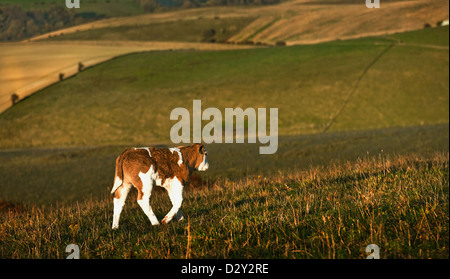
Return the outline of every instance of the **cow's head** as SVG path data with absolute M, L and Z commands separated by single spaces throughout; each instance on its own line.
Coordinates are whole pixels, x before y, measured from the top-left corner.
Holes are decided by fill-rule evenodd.
M 204 146 L 204 145 L 199 144 L 195 144 L 196 154 L 196 158 L 195 169 L 199 171 L 205 171 L 209 168 L 209 164 L 207 160 L 207 152 L 205 147 Z

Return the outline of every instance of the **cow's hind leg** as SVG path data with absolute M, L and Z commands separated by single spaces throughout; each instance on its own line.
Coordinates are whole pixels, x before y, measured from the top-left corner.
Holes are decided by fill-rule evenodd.
M 119 225 L 119 219 L 127 196 L 131 187 L 130 183 L 125 183 L 117 189 L 114 193 L 114 213 L 113 220 L 112 229 L 117 229 Z
M 152 168 L 146 173 L 140 173 L 139 176 L 136 180 L 135 185 L 138 191 L 138 195 L 137 202 L 144 212 L 149 219 L 152 225 L 159 225 L 159 222 L 152 209 L 150 203 L 150 199 L 153 186 L 154 182 L 152 178 L 151 179 L 152 173 Z
M 180 209 L 182 204 L 183 198 L 183 188 L 184 188 L 181 182 L 176 178 L 171 182 L 171 185 L 167 188 L 170 199 L 172 203 L 172 208 L 167 214 L 162 221 L 163 224 L 166 224 L 170 222 L 176 214 L 176 216 L 178 220 L 182 220 L 184 218 L 181 209 Z

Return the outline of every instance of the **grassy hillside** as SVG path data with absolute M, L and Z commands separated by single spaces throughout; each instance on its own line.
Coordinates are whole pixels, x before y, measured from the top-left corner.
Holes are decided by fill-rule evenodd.
M 0 258 L 66 258 L 65 247 L 73 242 L 80 246 L 81 258 L 366 258 L 365 247 L 372 243 L 379 246 L 381 258 L 448 258 L 449 236 L 449 82 L 448 27 L 421 30 L 390 35 L 301 46 L 220 51 L 170 51 L 146 52 L 121 57 L 88 69 L 71 78 L 42 90 L 17 104 L 0 115 Z M 127 146 L 171 145 L 168 133 L 174 122 L 169 120 L 171 109 L 184 107 L 192 111 L 192 99 L 201 99 L 203 108 L 216 107 L 223 111 L 229 107 L 276 107 L 279 111 L 279 147 L 277 153 L 266 157 L 258 154 L 259 144 L 208 144 L 210 169 L 187 186 L 183 208 L 187 220 L 153 228 L 135 202 L 136 196 L 132 192 L 123 213 L 119 230 L 111 231 L 112 203 L 109 193 L 113 181 L 114 159 Z M 160 220 L 171 206 L 167 195 L 159 188 L 151 198 L 155 213 Z
M 103 41 L 104 42 L 88 42 L 61 41 L 57 42 L 21 43 L 10 43 L 0 44 L 0 82 L 2 85 L 0 88 L 0 114 L 12 105 L 11 96 L 14 93 L 18 95 L 21 100 L 38 91 L 60 81 L 59 73 L 63 73 L 65 79 L 78 73 L 79 69 L 79 63 L 83 64 L 85 69 L 104 62 L 115 57 L 132 53 L 147 51 L 180 50 L 211 50 L 244 49 L 250 47 L 243 45 L 234 45 L 203 43 L 177 42 L 129 42 L 115 43 Z
M 39 92 L 0 115 L 0 147 L 5 148 L 106 145 L 104 144 L 144 144 L 168 142 L 170 129 L 175 122 L 169 119 L 170 111 L 178 106 L 192 110 L 192 99 L 202 99 L 202 108 L 217 107 L 223 111 L 227 107 L 277 107 L 279 111 L 279 132 L 280 136 L 333 131 L 365 130 L 388 127 L 400 127 L 441 123 L 448 123 L 449 115 L 448 50 L 448 28 L 427 29 L 431 34 L 424 44 L 416 33 L 420 31 L 380 38 L 370 38 L 305 46 L 228 51 L 200 52 L 150 52 L 122 57 L 87 70 L 70 79 Z M 436 43 L 439 47 L 428 47 Z M 447 45 L 441 46 L 444 39 Z
M 365 247 L 372 243 L 379 246 L 381 258 L 448 258 L 449 254 L 449 153 L 437 153 L 431 156 L 369 157 L 350 163 L 345 163 L 325 168 L 311 168 L 300 171 L 290 171 L 265 177 L 250 177 L 237 181 L 222 179 L 185 193 L 183 209 L 186 220 L 153 227 L 135 201 L 135 193 L 131 193 L 122 215 L 118 231 L 111 230 L 112 210 L 111 197 L 99 201 L 87 201 L 68 206 L 49 208 L 30 206 L 5 210 L 0 215 L 0 258 L 66 258 L 65 247 L 73 242 L 79 246 L 81 258 L 348 258 L 361 259 L 366 257 Z M 171 206 L 166 194 L 156 193 L 151 197 L 155 213 L 160 220 Z
M 77 202 L 90 197 L 96 199 L 104 197 L 111 185 L 115 158 L 127 146 L 171 145 L 168 132 L 175 121 L 169 121 L 170 110 L 179 106 L 192 110 L 192 99 L 202 99 L 202 108 L 217 107 L 223 112 L 225 107 L 277 107 L 279 111 L 279 146 L 276 155 L 260 156 L 258 150 L 259 144 L 213 144 L 208 147 L 212 168 L 201 176 L 204 181 L 213 181 L 220 178 L 238 179 L 252 175 L 270 175 L 280 171 L 324 165 L 380 154 L 387 156 L 415 153 L 422 154 L 438 151 L 448 152 L 449 129 L 448 60 L 448 28 L 436 28 L 398 34 L 385 37 L 333 42 L 310 46 L 224 51 L 149 52 L 122 57 L 87 70 L 70 79 L 45 89 L 14 106 L 0 116 L 0 175 L 5 178 L 0 184 L 0 197 L 9 201 L 46 204 Z
M 258 152 L 258 144 L 211 144 L 207 146 L 210 166 L 207 172 L 198 173 L 200 179 L 195 179 L 193 185 L 188 185 L 187 189 L 226 178 L 233 181 L 252 176 L 270 176 L 289 170 L 303 170 L 310 167 L 327 166 L 360 159 L 381 156 L 391 157 L 403 154 L 430 154 L 436 151 L 449 152 L 449 128 L 448 124 L 434 125 L 352 132 L 336 132 L 325 134 L 280 137 L 278 152 L 268 156 L 261 156 Z M 116 146 L 59 148 L 30 149 L 11 151 L 0 151 L 0 176 L 4 178 L 0 184 L 0 198 L 15 203 L 54 205 L 59 204 L 72 204 L 88 199 L 98 200 L 108 196 L 113 182 L 115 158 L 128 146 L 114 145 Z

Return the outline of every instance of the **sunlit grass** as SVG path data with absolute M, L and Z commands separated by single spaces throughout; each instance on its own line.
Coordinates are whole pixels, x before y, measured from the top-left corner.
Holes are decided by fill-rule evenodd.
M 302 171 L 289 171 L 268 177 L 257 176 L 235 181 L 224 179 L 209 183 L 202 188 L 195 188 L 186 192 L 183 207 L 186 220 L 162 226 L 153 227 L 138 206 L 133 195 L 129 196 L 118 231 L 111 230 L 112 202 L 110 198 L 87 201 L 69 206 L 53 207 L 26 206 L 18 213 L 7 211 L 0 216 L 0 258 L 66 258 L 65 247 L 72 243 L 79 245 L 81 258 L 349 258 L 366 258 L 365 247 L 370 244 L 379 245 L 381 258 L 448 258 L 449 232 L 449 188 L 448 153 L 437 153 L 429 157 L 413 155 L 391 158 L 381 155 L 325 168 L 312 168 Z M 165 193 L 158 192 L 153 195 L 151 203 L 159 219 L 170 209 L 170 202 Z

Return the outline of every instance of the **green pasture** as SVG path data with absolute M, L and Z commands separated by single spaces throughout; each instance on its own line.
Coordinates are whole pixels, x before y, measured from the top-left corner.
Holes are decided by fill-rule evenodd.
M 215 107 L 223 112 L 224 108 L 277 107 L 279 112 L 279 136 L 311 134 L 324 132 L 351 131 L 447 123 L 449 118 L 448 48 L 431 48 L 427 46 L 434 42 L 429 38 L 423 46 L 414 32 L 397 36 L 409 38 L 409 43 L 390 45 L 397 42 L 396 34 L 386 38 L 368 38 L 343 42 L 334 42 L 315 45 L 244 50 L 199 52 L 193 51 L 171 52 L 150 52 L 124 56 L 87 70 L 74 77 L 42 90 L 0 115 L 0 148 L 9 149 L 43 147 L 152 144 L 170 142 L 170 128 L 176 122 L 169 119 L 170 113 L 174 108 L 183 107 L 192 111 L 192 101 L 199 98 L 202 102 L 202 108 Z M 436 45 L 442 43 L 441 36 L 448 36 L 448 27 L 426 30 L 435 34 Z
M 429 45 L 443 46 L 449 28 L 436 28 L 376 38 L 332 42 L 317 45 L 225 51 L 209 51 L 151 52 L 127 55 L 86 70 L 71 78 L 38 92 L 0 115 L 0 174 L 7 178 L 0 183 L 1 197 L 8 200 L 42 203 L 71 202 L 87 197 L 102 197 L 112 184 L 115 157 L 126 147 L 133 146 L 175 145 L 170 142 L 170 129 L 175 122 L 169 119 L 171 110 L 182 106 L 192 112 L 192 99 L 202 100 L 202 108 L 217 107 L 224 113 L 224 108 L 277 107 L 279 112 L 279 144 L 277 154 L 260 156 L 258 144 L 213 144 L 208 146 L 212 168 L 202 176 L 207 180 L 219 177 L 240 178 L 255 174 L 267 175 L 282 170 L 327 164 L 333 161 L 353 160 L 369 155 L 423 153 L 448 150 L 449 97 L 448 92 L 448 49 L 433 48 Z
M 262 48 L 248 50 L 212 51 L 147 52 L 123 56 L 88 69 L 71 78 L 47 88 L 18 103 L 0 115 L 0 258 L 66 258 L 65 247 L 73 243 L 79 245 L 81 258 L 366 258 L 365 247 L 373 242 L 379 246 L 381 258 L 448 258 L 449 237 L 448 222 L 449 79 L 448 28 L 435 28 L 386 36 L 302 46 Z M 257 148 L 262 144 L 207 144 L 210 168 L 186 187 L 183 208 L 187 220 L 153 228 L 135 201 L 135 191 L 130 194 L 117 231 L 110 230 L 113 209 L 110 191 L 113 182 L 115 158 L 128 146 L 177 146 L 170 142 L 169 133 L 174 122 L 169 119 L 172 108 L 183 107 L 191 111 L 194 98 L 202 100 L 202 108 L 215 107 L 223 112 L 225 108 L 276 107 L 279 112 L 279 149 L 274 155 L 260 155 Z M 151 199 L 155 213 L 160 220 L 171 207 L 166 194 L 158 187 Z

